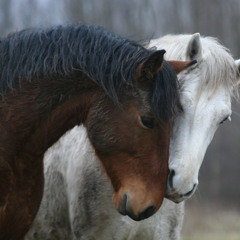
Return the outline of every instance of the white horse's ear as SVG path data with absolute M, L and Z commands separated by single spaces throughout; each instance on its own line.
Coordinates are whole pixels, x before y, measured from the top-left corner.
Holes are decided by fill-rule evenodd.
M 200 60 L 202 57 L 202 46 L 200 38 L 200 34 L 199 33 L 195 33 L 195 35 L 194 33 L 189 41 L 187 49 L 187 54 L 186 52 L 187 61 L 188 59 L 191 60 Z
M 238 74 L 239 82 L 240 84 L 240 59 L 236 60 L 235 59 L 235 63 L 236 65 L 238 70 Z
M 235 59 L 235 63 L 237 67 L 238 72 L 237 75 L 237 85 L 239 88 L 240 82 L 240 59 L 236 60 Z

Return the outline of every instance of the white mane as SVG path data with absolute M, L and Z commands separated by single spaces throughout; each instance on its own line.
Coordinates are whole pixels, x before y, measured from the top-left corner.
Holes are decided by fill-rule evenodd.
M 238 70 L 234 60 L 230 52 L 227 48 L 220 44 L 218 40 L 212 37 L 202 37 L 201 35 L 200 39 L 203 47 L 202 52 L 202 60 L 198 60 L 197 67 L 201 70 L 197 72 L 202 75 L 201 79 L 203 80 L 199 85 L 198 92 L 199 95 L 202 92 L 207 89 L 210 91 L 215 92 L 218 88 L 220 86 L 224 85 L 231 92 L 232 96 L 237 96 L 238 94 L 237 76 Z M 182 35 L 167 35 L 159 39 L 152 40 L 149 45 L 163 48 L 166 47 L 167 51 L 166 56 L 168 60 L 187 60 L 186 52 L 187 46 L 192 36 L 193 35 L 187 34 Z M 183 85 L 186 83 L 181 83 L 179 84 Z

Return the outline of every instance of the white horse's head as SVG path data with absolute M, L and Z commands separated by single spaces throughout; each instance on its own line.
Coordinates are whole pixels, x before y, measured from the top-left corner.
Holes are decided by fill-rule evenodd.
M 182 111 L 176 119 L 174 123 L 170 149 L 168 186 L 167 190 L 166 197 L 175 202 L 179 202 L 192 196 L 198 185 L 198 174 L 206 151 L 218 127 L 226 120 L 231 120 L 231 100 L 236 92 L 240 66 L 240 61 L 234 61 L 228 50 L 220 44 L 215 39 L 208 37 L 200 37 L 199 33 L 191 35 L 168 35 L 162 38 L 151 41 L 149 47 L 154 46 L 160 49 L 167 49 L 166 59 L 191 60 L 196 59 L 197 63 L 190 68 L 179 74 L 180 96 L 182 107 Z

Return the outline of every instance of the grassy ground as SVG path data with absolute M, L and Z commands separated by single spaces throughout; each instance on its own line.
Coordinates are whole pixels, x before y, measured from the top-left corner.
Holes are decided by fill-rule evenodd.
M 231 210 L 231 211 L 224 210 L 220 210 L 215 207 L 208 206 L 203 209 L 199 209 L 198 207 L 191 206 L 190 209 L 187 205 L 186 209 L 185 218 L 182 234 L 182 240 L 240 240 L 240 212 Z

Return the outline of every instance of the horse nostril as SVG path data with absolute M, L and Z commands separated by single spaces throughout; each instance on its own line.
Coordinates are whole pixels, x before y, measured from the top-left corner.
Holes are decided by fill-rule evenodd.
M 123 215 L 127 215 L 127 208 L 128 198 L 127 194 L 124 194 L 122 200 L 121 205 L 118 211 L 119 211 L 119 213 Z
M 192 190 L 191 190 L 185 194 L 184 193 L 184 197 L 188 197 L 189 196 L 194 192 L 197 185 L 198 184 L 194 184 Z
M 153 215 L 155 210 L 155 206 L 152 205 L 150 206 L 144 210 L 144 211 L 140 213 L 137 220 L 142 220 L 147 218 Z
M 169 174 L 168 181 L 170 188 L 174 189 L 173 188 L 173 178 L 175 175 L 175 170 L 171 169 Z
M 136 221 L 139 221 L 147 218 L 153 215 L 156 209 L 154 205 L 151 205 L 149 206 L 138 215 L 135 215 L 132 210 L 129 199 L 129 196 L 126 194 L 124 194 L 122 198 L 122 200 L 120 208 L 118 209 L 119 213 L 123 215 L 127 215 L 131 218 Z

